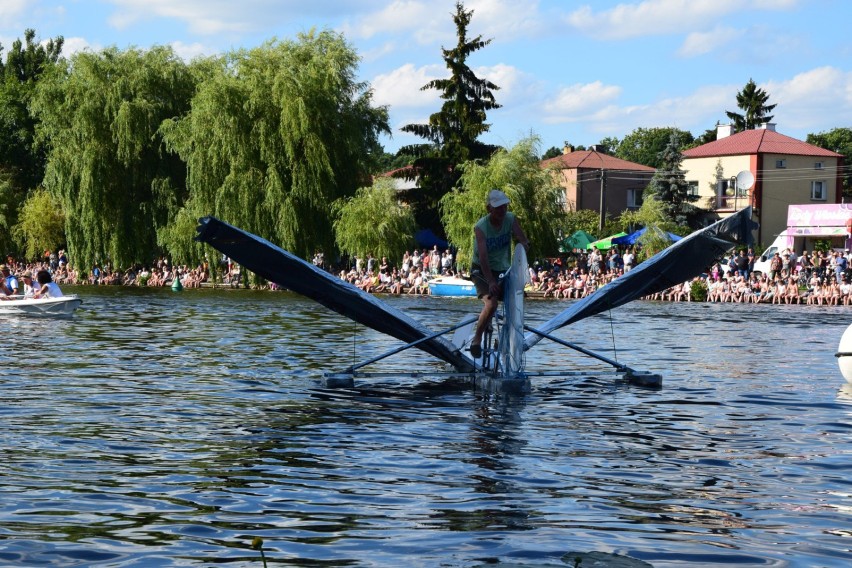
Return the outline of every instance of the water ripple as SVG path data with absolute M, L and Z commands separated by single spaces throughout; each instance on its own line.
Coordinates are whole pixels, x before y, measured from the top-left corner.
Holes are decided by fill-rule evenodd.
M 74 566 L 259 565 L 251 540 L 262 536 L 267 559 L 287 566 L 476 566 L 500 561 L 560 564 L 567 551 L 596 550 L 628 555 L 662 566 L 738 564 L 744 566 L 847 566 L 851 560 L 849 523 L 852 506 L 849 472 L 852 387 L 842 385 L 832 352 L 847 323 L 813 307 L 636 303 L 560 331 L 564 338 L 665 376 L 662 391 L 630 387 L 573 353 L 544 342 L 527 356 L 528 368 L 585 368 L 576 376 L 536 378 L 531 393 L 523 397 L 480 393 L 459 380 L 388 377 L 347 389 L 322 389 L 321 374 L 393 348 L 398 342 L 355 325 L 288 293 L 103 289 L 81 289 L 87 300 L 74 319 L 47 322 L 11 319 L 2 323 L 11 344 L 2 356 L 0 422 L 5 442 L 0 449 L 0 564 Z M 402 298 L 389 301 L 435 326 L 453 323 L 477 308 L 476 302 Z M 443 367 L 422 354 L 409 350 L 386 361 L 388 369 L 431 373 Z M 529 320 L 540 323 L 566 304 L 542 300 L 529 305 Z M 49 341 L 35 340 L 37 326 L 47 326 Z

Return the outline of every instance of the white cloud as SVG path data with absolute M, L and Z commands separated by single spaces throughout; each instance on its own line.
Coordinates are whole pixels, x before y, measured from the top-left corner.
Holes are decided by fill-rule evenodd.
M 447 69 L 439 65 L 431 65 L 416 67 L 412 64 L 406 64 L 388 73 L 377 75 L 371 82 L 374 92 L 374 103 L 378 105 L 389 105 L 393 108 L 437 106 L 439 99 L 438 93 L 433 89 L 422 91 L 422 87 L 431 80 L 448 76 Z
M 377 47 L 361 51 L 360 50 L 359 54 L 365 62 L 372 62 L 380 59 L 386 55 L 393 53 L 397 50 L 397 44 L 394 42 L 387 42 Z
M 780 10 L 790 8 L 797 4 L 797 0 L 645 0 L 637 3 L 622 3 L 610 9 L 595 12 L 591 5 L 585 5 L 566 16 L 565 21 L 571 26 L 587 35 L 603 39 L 624 39 L 655 35 L 681 34 L 696 30 L 705 30 L 720 17 L 750 9 L 767 10 Z
M 28 0 L 0 0 L 0 27 L 12 27 L 16 25 L 16 20 L 26 12 L 29 4 Z
M 62 56 L 69 58 L 74 54 L 79 52 L 86 51 L 99 52 L 104 48 L 99 44 L 94 44 L 81 37 L 68 37 L 64 39 L 62 51 Z
M 852 121 L 852 72 L 846 71 L 830 66 L 824 66 L 800 73 L 785 81 L 770 81 L 760 86 L 770 95 L 769 103 L 778 104 L 773 113 L 779 131 L 784 133 L 785 129 L 813 132 L 848 126 Z
M 439 19 L 447 20 L 448 16 L 440 9 L 436 9 L 435 4 L 428 3 L 416 0 L 395 0 L 377 12 L 365 15 L 354 24 L 344 24 L 343 29 L 346 34 L 361 38 L 368 38 L 384 34 L 406 34 L 413 31 L 412 35 L 418 43 L 425 44 L 431 43 L 442 38 L 449 37 L 447 31 L 438 26 Z
M 746 34 L 745 30 L 722 26 L 718 26 L 710 32 L 694 32 L 688 35 L 679 50 L 678 54 L 683 57 L 691 57 L 703 55 L 717 50 L 721 48 L 728 48 L 735 42 L 739 41 Z
M 365 15 L 352 22 L 348 22 L 342 26 L 344 33 L 349 36 L 366 39 L 382 35 L 389 35 L 410 37 L 419 45 L 442 43 L 449 47 L 456 37 L 452 19 L 455 9 L 454 2 L 443 0 L 439 2 L 419 0 L 394 0 L 380 10 Z M 501 41 L 508 41 L 520 36 L 529 35 L 542 27 L 537 1 L 517 3 L 511 0 L 469 0 L 463 7 L 474 12 L 468 31 L 470 38 L 480 34 L 486 39 L 499 37 Z
M 218 53 L 216 49 L 209 47 L 197 42 L 189 44 L 179 41 L 173 41 L 170 45 L 176 54 L 182 59 L 187 62 L 197 57 L 211 55 Z
M 522 37 L 530 37 L 547 26 L 539 12 L 537 1 L 518 2 L 513 0 L 469 0 L 465 5 L 466 9 L 474 11 L 471 26 L 472 33 L 481 34 L 485 38 L 495 38 L 502 42 L 510 41 Z
M 545 121 L 550 123 L 569 122 L 575 122 L 609 102 L 618 98 L 622 91 L 621 87 L 610 85 L 605 85 L 600 81 L 585 84 L 576 84 L 562 88 L 552 100 L 544 105 Z
M 651 128 L 672 126 L 693 132 L 701 132 L 714 126 L 717 120 L 724 118 L 724 110 L 734 98 L 737 88 L 733 85 L 718 85 L 701 87 L 686 95 L 679 97 L 668 97 L 642 104 L 619 106 L 615 100 L 622 94 L 619 86 L 606 86 L 597 82 L 586 85 L 576 85 L 563 89 L 546 108 L 545 123 L 571 123 L 581 125 L 589 131 L 605 135 L 621 136 L 639 127 Z
M 374 2 L 357 2 L 353 0 L 339 0 L 335 2 L 318 2 L 314 0 L 291 0 L 285 3 L 275 0 L 242 0 L 238 2 L 231 0 L 182 0 L 178 2 L 171 0 L 109 0 L 117 9 L 109 18 L 109 23 L 119 29 L 123 29 L 137 22 L 155 17 L 178 20 L 186 23 L 191 32 L 204 35 L 210 35 L 224 33 L 244 33 L 268 28 L 286 22 L 297 20 L 306 16 L 316 16 L 322 19 L 332 18 L 342 11 L 363 11 L 370 8 Z
M 430 65 L 419 67 L 409 63 L 397 68 L 386 74 L 377 75 L 371 82 L 374 92 L 374 103 L 379 104 L 387 104 L 394 108 L 410 108 L 427 107 L 434 111 L 440 103 L 440 93 L 433 89 L 422 91 L 422 87 L 431 80 L 448 77 L 449 72 L 443 65 Z M 509 65 L 498 64 L 493 66 L 478 67 L 473 70 L 477 77 L 490 81 L 500 88 L 493 92 L 498 103 L 502 105 L 515 101 L 523 101 L 537 93 L 537 83 L 534 78 Z
M 474 69 L 475 76 L 489 81 L 498 86 L 499 90 L 493 92 L 498 103 L 504 106 L 511 104 L 522 104 L 537 96 L 540 92 L 538 80 L 513 66 L 504 64 L 498 64 L 493 66 L 479 67 Z

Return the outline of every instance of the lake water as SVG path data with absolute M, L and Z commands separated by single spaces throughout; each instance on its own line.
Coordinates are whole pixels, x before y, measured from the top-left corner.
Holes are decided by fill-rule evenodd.
M 0 323 L 4 343 L 0 381 L 0 566 L 263 566 L 251 539 L 261 536 L 270 566 L 481 566 L 503 563 L 564 566 L 562 556 L 578 550 L 617 553 L 664 566 L 850 566 L 852 559 L 852 389 L 840 375 L 834 356 L 841 334 L 852 321 L 849 307 L 634 303 L 559 331 L 558 335 L 665 378 L 660 391 L 625 385 L 592 364 L 583 374 L 534 379 L 528 396 L 490 395 L 457 380 L 388 377 L 347 389 L 323 389 L 321 376 L 400 344 L 285 292 L 80 288 L 85 303 L 72 319 L 51 321 L 6 317 Z M 477 301 L 428 298 L 387 299 L 437 330 L 479 310 Z M 545 340 L 527 355 L 528 370 L 577 369 L 587 361 Z M 442 367 L 428 356 L 411 349 L 372 369 L 435 371 Z M 528 302 L 528 320 L 538 324 L 567 305 L 556 301 Z

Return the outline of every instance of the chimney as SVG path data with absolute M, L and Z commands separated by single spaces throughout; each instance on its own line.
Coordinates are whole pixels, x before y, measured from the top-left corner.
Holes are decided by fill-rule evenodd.
M 760 125 L 760 129 L 762 129 L 774 132 L 776 131 L 776 124 L 774 123 L 769 122 L 765 122 Z
M 563 155 L 569 154 L 573 152 L 573 146 L 569 145 L 571 144 L 566 144 L 563 148 Z
M 733 125 L 729 124 L 717 124 L 717 140 L 720 139 L 731 136 L 733 132 Z
M 589 148 L 593 151 L 597 153 L 606 153 L 604 145 L 593 145 Z

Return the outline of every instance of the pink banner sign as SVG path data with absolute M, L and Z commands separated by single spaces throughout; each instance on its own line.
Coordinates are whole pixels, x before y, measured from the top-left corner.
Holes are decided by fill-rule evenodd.
M 820 204 L 816 205 L 788 205 L 788 219 L 787 223 L 788 227 L 825 227 L 829 226 L 846 227 L 848 219 L 852 218 L 852 204 Z

